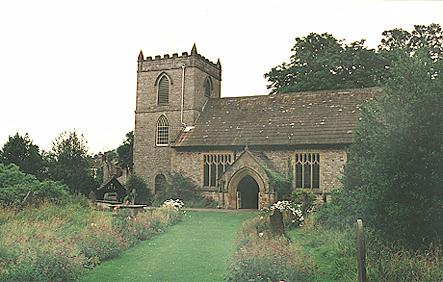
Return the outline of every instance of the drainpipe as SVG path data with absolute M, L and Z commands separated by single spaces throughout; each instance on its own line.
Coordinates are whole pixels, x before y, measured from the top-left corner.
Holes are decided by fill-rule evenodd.
M 182 79 L 181 96 L 181 105 L 180 120 L 182 127 L 185 127 L 186 125 L 183 121 L 184 103 L 184 94 L 185 76 L 185 64 L 183 64 L 182 67 Z

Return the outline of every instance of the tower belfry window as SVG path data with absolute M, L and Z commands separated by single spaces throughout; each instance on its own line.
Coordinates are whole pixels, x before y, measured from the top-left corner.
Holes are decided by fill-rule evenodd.
M 170 83 L 168 77 L 165 75 L 163 75 L 160 79 L 158 83 L 158 104 L 161 105 L 167 105 L 169 102 L 169 85 Z
M 204 87 L 204 94 L 206 97 L 210 97 L 211 96 L 212 84 L 210 78 L 208 78 L 205 80 Z
M 156 133 L 156 145 L 159 146 L 168 146 L 169 144 L 169 123 L 167 119 L 163 114 L 158 120 L 157 124 Z

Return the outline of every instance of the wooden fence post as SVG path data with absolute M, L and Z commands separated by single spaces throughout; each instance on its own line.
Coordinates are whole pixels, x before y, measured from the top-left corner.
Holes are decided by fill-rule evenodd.
M 366 282 L 366 251 L 364 234 L 363 227 L 363 223 L 361 219 L 357 219 L 357 247 L 358 277 L 358 281 L 361 282 Z

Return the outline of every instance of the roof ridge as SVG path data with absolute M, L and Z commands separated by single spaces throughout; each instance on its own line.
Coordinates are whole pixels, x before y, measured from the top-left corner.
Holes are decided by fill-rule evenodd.
M 268 94 L 249 95 L 245 96 L 230 96 L 226 97 L 214 98 L 208 100 L 227 100 L 231 99 L 234 100 L 239 99 L 256 98 L 271 97 L 269 98 L 283 97 L 297 95 L 302 95 L 313 94 L 317 95 L 326 94 L 349 94 L 368 93 L 381 92 L 383 88 L 379 87 L 367 87 L 363 88 L 348 88 L 344 89 L 324 90 L 301 91 L 295 92 L 278 93 Z

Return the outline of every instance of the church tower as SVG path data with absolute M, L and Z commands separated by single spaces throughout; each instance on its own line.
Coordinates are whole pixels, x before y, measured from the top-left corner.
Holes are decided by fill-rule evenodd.
M 171 172 L 171 159 L 174 150 L 171 146 L 181 132 L 188 126 L 193 126 L 200 114 L 207 100 L 211 98 L 220 98 L 221 78 L 221 62 L 213 63 L 198 53 L 194 43 L 190 55 L 186 51 L 180 55 L 176 53 L 169 55 L 150 57 L 145 58 L 141 50 L 138 58 L 136 102 L 134 140 L 134 170 L 136 174 L 144 179 L 150 189 L 154 192 L 160 188 L 165 179 L 165 173 Z

